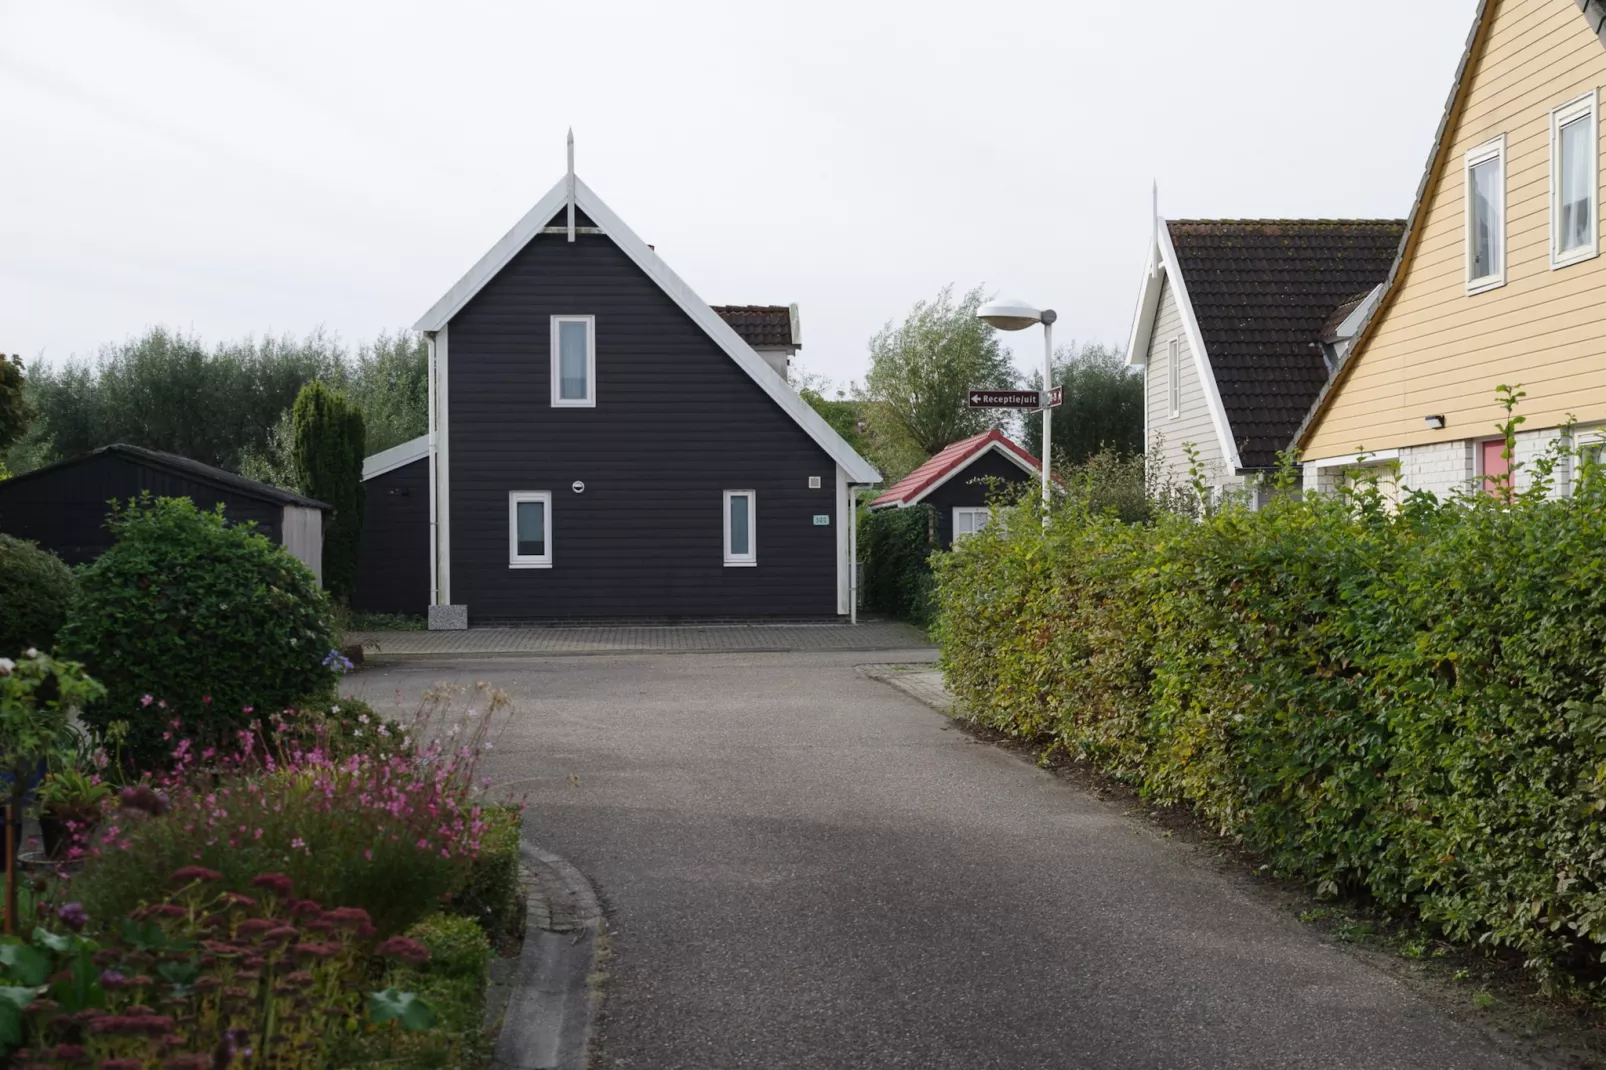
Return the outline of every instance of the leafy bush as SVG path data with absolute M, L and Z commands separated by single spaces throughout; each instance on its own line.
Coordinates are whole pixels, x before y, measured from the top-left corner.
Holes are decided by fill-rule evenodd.
M 1570 499 L 1547 497 L 1553 458 L 1532 466 L 1533 488 L 1440 500 L 1409 493 L 1395 510 L 1374 485 L 1334 498 L 1280 496 L 1257 513 L 1233 507 L 1130 526 L 1073 498 L 1044 529 L 1035 524 L 995 525 L 936 561 L 944 669 L 967 717 L 1099 765 L 1160 802 L 1187 803 L 1219 828 L 1326 893 L 1357 892 L 1426 920 L 1451 937 L 1518 949 L 1547 984 L 1563 965 L 1601 958 L 1606 938 L 1606 684 L 1606 481 L 1589 470 Z
M 332 506 L 333 514 L 325 519 L 323 563 L 328 588 L 338 602 L 347 603 L 355 586 L 366 497 L 362 474 L 366 438 L 363 414 L 340 392 L 331 390 L 320 382 L 308 383 L 297 396 L 292 412 L 292 459 L 299 491 Z
M 451 906 L 453 912 L 474 919 L 486 933 L 500 935 L 508 932 L 516 922 L 519 908 L 521 809 L 517 807 L 489 807 L 482 811 L 484 826 L 479 838 L 479 850 L 471 865 L 468 877 L 461 892 L 454 896 Z
M 931 505 L 921 504 L 905 509 L 891 509 L 864 513 L 859 520 L 858 544 L 863 570 L 863 604 L 865 609 L 923 625 L 931 619 L 933 583 L 929 559 L 934 550 L 935 512 Z
M 384 981 L 391 989 L 415 993 L 436 1015 L 436 1028 L 420 1033 L 359 1036 L 340 1065 L 361 1065 L 372 1063 L 411 1070 L 429 1068 L 455 1068 L 485 1065 L 490 1054 L 484 1028 L 486 974 L 492 951 L 485 935 L 472 919 L 437 913 L 418 922 L 404 936 L 429 952 L 426 962 L 396 962 L 388 970 Z
M 277 873 L 257 874 L 245 894 L 219 891 L 220 873 L 190 865 L 170 875 L 179 890 L 118 920 L 104 942 L 85 934 L 92 917 L 77 903 L 63 905 L 55 919 L 68 931 L 36 930 L 31 943 L 10 940 L 0 947 L 0 963 L 7 987 L 0 987 L 0 1045 L 13 1049 L 28 1035 L 32 1047 L 14 1052 L 12 1064 L 25 1068 L 70 1066 L 207 1068 L 232 1064 L 237 1053 L 254 1066 L 296 1069 L 329 1066 L 330 1043 L 364 1023 L 385 1021 L 383 994 L 400 1003 L 404 993 L 379 993 L 364 1000 L 362 991 L 372 956 L 422 964 L 429 951 L 414 941 L 387 941 L 373 947 L 375 931 L 363 910 L 322 908 L 317 902 L 296 897 L 290 879 Z M 426 1029 L 431 1016 L 426 1005 L 402 1022 Z M 48 984 L 48 999 L 35 995 Z
M 432 721 L 446 713 L 444 706 L 426 710 L 416 731 L 433 742 L 384 757 L 358 752 L 340 759 L 319 748 L 300 749 L 294 728 L 270 721 L 268 727 L 242 733 L 238 751 L 223 759 L 182 739 L 175 748 L 178 770 L 159 780 L 123 791 L 122 812 L 108 816 L 79 854 L 89 856 L 73 887 L 85 906 L 98 916 L 115 916 L 132 910 L 175 868 L 198 863 L 221 873 L 224 888 L 243 891 L 253 876 L 267 869 L 287 874 L 304 894 L 328 905 L 365 908 L 383 934 L 394 934 L 442 905 L 468 881 L 486 829 L 473 780 L 491 711 L 470 721 L 469 730 Z
M 423 970 L 427 975 L 468 979 L 482 985 L 493 953 L 488 939 L 474 919 L 457 915 L 439 913 L 427 917 L 414 924 L 405 935 L 428 949 L 430 956 Z
M 221 511 L 202 511 L 187 499 L 151 499 L 147 496 L 113 512 L 108 522 L 116 535 L 116 544 L 80 572 L 80 593 L 60 640 L 62 652 L 85 663 L 92 675 L 107 687 L 107 697 L 84 710 L 84 720 L 102 732 L 115 719 L 130 723 L 125 752 L 143 769 L 162 762 L 171 748 L 162 739 L 175 708 L 204 712 L 189 729 L 199 746 L 227 746 L 258 710 L 279 710 L 310 694 L 332 690 L 335 676 L 326 660 L 335 642 L 329 600 L 309 570 L 283 549 L 247 527 L 228 525 Z
M 47 650 L 54 646 L 58 634 L 65 623 L 75 587 L 72 572 L 55 554 L 41 549 L 32 542 L 0 534 L 0 605 L 6 608 L 0 615 L 0 655 L 13 657 L 28 648 Z

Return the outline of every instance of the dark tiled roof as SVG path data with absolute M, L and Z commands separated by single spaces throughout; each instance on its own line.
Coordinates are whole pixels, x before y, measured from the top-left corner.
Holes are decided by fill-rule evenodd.
M 1320 334 L 1320 340 L 1325 343 L 1333 343 L 1340 340 L 1338 330 L 1343 323 L 1365 300 L 1371 291 L 1364 292 L 1350 296 L 1331 313 L 1323 324 Z
M 711 306 L 716 313 L 728 324 L 751 346 L 757 348 L 794 346 L 790 306 L 762 306 L 738 305 L 734 306 Z
M 1328 370 L 1319 345 L 1323 329 L 1333 311 L 1354 295 L 1371 289 L 1387 277 L 1404 230 L 1404 220 L 1173 220 L 1166 225 L 1243 466 L 1249 469 L 1273 467 L 1276 452 L 1285 448 L 1327 380 Z
M 272 503 L 331 510 L 331 505 L 184 457 L 129 444 L 111 444 L 79 456 L 61 461 L 11 478 L 15 482 L 22 482 L 50 472 L 76 465 L 89 458 L 104 454 L 120 455 L 140 464 L 161 469 L 213 486 Z

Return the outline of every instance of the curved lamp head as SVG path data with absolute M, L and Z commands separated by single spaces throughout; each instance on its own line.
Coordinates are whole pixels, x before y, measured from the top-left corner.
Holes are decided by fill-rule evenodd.
M 1022 330 L 1043 321 L 1043 312 L 1021 300 L 1013 299 L 1001 299 L 984 304 L 977 312 L 978 317 L 998 329 L 1009 331 Z

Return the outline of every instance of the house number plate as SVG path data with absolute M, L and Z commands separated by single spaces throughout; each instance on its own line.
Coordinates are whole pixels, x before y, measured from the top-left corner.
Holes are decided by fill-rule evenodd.
M 814 514 L 813 521 L 814 526 L 829 526 L 830 522 L 830 518 L 829 514 Z

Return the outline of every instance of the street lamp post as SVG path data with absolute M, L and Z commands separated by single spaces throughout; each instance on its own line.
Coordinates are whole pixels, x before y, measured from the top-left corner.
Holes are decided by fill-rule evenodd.
M 1020 300 L 1006 299 L 988 303 L 978 310 L 978 317 L 998 329 L 1010 331 L 1022 330 L 1040 322 L 1043 326 L 1045 345 L 1043 372 L 1043 389 L 1044 393 L 1041 461 L 1042 497 L 1046 524 L 1050 504 L 1051 454 L 1051 419 L 1052 407 L 1047 402 L 1047 392 L 1053 389 L 1052 376 L 1052 325 L 1058 317 L 1051 309 L 1038 309 Z

